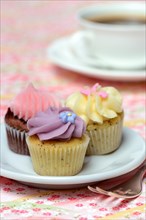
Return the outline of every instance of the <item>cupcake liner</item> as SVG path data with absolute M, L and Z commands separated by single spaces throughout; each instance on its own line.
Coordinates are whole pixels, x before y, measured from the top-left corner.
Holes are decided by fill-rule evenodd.
M 88 136 L 89 134 L 90 140 L 87 150 L 86 155 L 101 155 L 110 153 L 114 151 L 119 147 L 121 142 L 122 136 L 123 120 L 120 120 L 120 121 L 107 127 L 100 129 L 87 131 Z
M 21 131 L 12 127 L 7 124 L 5 124 L 6 126 L 5 125 L 6 129 L 6 132 L 8 144 L 10 150 L 18 154 L 25 155 L 30 155 L 29 152 L 29 150 L 26 142 L 27 132 L 25 131 Z
M 32 143 L 31 139 L 29 136 L 27 139 L 28 146 L 29 148 L 33 166 L 35 172 L 40 175 L 53 176 L 72 176 L 78 173 L 79 173 L 82 168 L 89 140 L 89 137 L 86 135 L 84 140 L 82 144 L 80 140 L 76 145 L 72 145 L 72 141 L 68 141 L 68 146 L 58 146 L 57 148 L 57 145 L 53 146 L 52 142 L 47 141 L 43 146 L 40 146 L 40 142 L 38 139 L 37 143 Z

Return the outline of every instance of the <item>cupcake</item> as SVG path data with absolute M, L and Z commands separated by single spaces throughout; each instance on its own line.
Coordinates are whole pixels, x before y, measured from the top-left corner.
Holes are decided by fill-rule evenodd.
M 87 151 L 86 155 L 98 155 L 107 154 L 112 152 L 116 150 L 120 145 L 122 139 L 122 135 L 123 119 L 124 115 L 122 107 L 122 98 L 119 92 L 116 88 L 112 87 L 101 87 L 97 82 L 92 88 L 86 87 L 79 92 L 76 92 L 72 94 L 66 99 L 65 104 L 66 107 L 70 107 L 73 111 L 85 121 L 86 125 L 87 134 L 89 135 L 90 139 L 89 145 Z
M 28 135 L 26 139 L 30 153 L 32 161 L 33 168 L 36 173 L 40 175 L 47 176 L 72 176 L 78 174 L 82 168 L 87 148 L 89 141 L 89 137 L 85 133 L 86 127 L 84 121 L 74 113 L 68 108 L 62 107 L 58 109 L 56 108 L 49 108 L 44 112 L 40 112 L 36 114 L 36 116 L 28 120 L 27 125 L 29 130 Z
M 9 106 L 5 116 L 5 122 L 7 138 L 9 147 L 13 152 L 24 155 L 29 155 L 29 152 L 26 141 L 26 137 L 28 132 L 27 125 L 27 121 L 37 113 L 37 112 L 46 110 L 49 106 L 54 106 L 59 107 L 60 105 L 59 101 L 53 96 L 44 91 L 42 91 L 35 89 L 33 85 L 29 84 L 26 88 L 17 95 L 12 101 Z

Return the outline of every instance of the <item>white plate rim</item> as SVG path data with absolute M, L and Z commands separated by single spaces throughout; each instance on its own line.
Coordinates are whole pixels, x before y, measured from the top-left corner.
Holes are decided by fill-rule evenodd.
M 91 77 L 104 79 L 109 80 L 113 80 L 113 81 L 117 80 L 122 81 L 142 81 L 146 79 L 146 71 L 145 69 L 135 70 L 130 70 L 132 71 L 126 70 L 119 70 L 113 69 L 99 68 L 95 67 L 87 66 L 85 64 L 77 62 L 71 54 L 68 47 L 68 43 L 70 38 L 70 36 L 66 36 L 68 37 L 63 37 L 59 39 L 54 41 L 53 43 L 48 46 L 47 51 L 47 58 L 53 63 L 61 67 L 69 70 L 74 71 L 82 75 L 85 75 Z M 72 56 L 72 62 L 69 58 L 68 61 L 66 58 L 68 57 L 64 57 L 64 51 L 60 49 L 63 48 L 65 49 L 70 56 Z
M 3 169 L 1 166 L 1 176 L 23 182 L 34 184 L 47 184 L 48 186 L 53 184 L 59 186 L 63 185 L 67 187 L 78 184 L 87 184 L 100 181 L 103 180 L 108 179 L 119 176 L 120 175 L 125 174 L 133 170 L 141 164 L 145 159 L 145 146 L 143 138 L 136 132 L 131 129 L 124 127 L 123 130 L 123 135 L 125 135 L 126 139 L 128 135 L 132 137 L 130 141 L 132 142 L 132 139 L 138 140 L 140 150 L 137 158 L 133 160 L 121 168 L 122 167 L 117 167 L 114 172 L 113 171 L 107 171 L 100 174 L 96 173 L 97 174 L 85 175 L 81 175 L 62 177 L 52 177 L 40 176 L 36 174 L 33 175 L 33 176 L 26 173 L 26 174 L 21 173 L 16 170 L 12 171 L 8 169 L 4 162 L 1 159 L 1 165 L 3 165 Z M 6 142 L 5 130 L 4 125 L 1 125 L 2 135 L 3 135 L 3 139 L 1 139 L 1 144 L 2 148 L 6 146 L 3 146 L 4 142 L 4 139 Z M 120 147 L 122 148 L 122 143 Z M 132 149 L 133 151 L 133 146 Z M 113 155 L 114 157 L 114 152 Z

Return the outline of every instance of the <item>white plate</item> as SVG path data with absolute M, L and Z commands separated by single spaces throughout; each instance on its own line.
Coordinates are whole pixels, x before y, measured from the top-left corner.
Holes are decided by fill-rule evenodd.
M 49 59 L 55 64 L 63 68 L 80 73 L 80 74 L 89 76 L 108 80 L 131 81 L 141 81 L 146 79 L 146 73 L 145 69 L 135 70 L 122 70 L 110 69 L 103 67 L 103 68 L 86 65 L 85 64 L 85 63 L 80 62 L 80 59 L 70 50 L 69 41 L 70 39 L 70 35 L 69 37 L 65 37 L 55 41 L 54 43 L 47 48 L 47 53 L 48 59 Z
M 85 158 L 85 160 L 82 171 L 78 175 L 74 176 L 61 177 L 47 176 L 40 176 L 36 174 L 33 170 L 30 157 L 28 156 L 24 156 L 16 154 L 9 150 L 6 139 L 6 135 L 4 125 L 1 125 L 1 160 L 1 175 L 5 177 L 13 179 L 23 183 L 37 187 L 52 189 L 64 189 L 75 188 L 90 185 L 96 182 L 107 179 L 113 178 L 126 173 L 134 169 L 140 165 L 144 161 L 145 157 L 145 144 L 143 139 L 135 132 L 125 127 L 124 126 L 123 133 L 123 138 L 122 143 L 119 149 L 113 153 L 108 155 L 98 156 L 89 156 Z

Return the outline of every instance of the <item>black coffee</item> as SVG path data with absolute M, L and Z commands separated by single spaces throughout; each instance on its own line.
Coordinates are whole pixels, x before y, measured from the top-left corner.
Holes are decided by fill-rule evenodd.
M 142 24 L 146 24 L 146 17 L 141 15 L 133 15 L 135 16 L 129 15 L 108 15 L 106 16 L 101 16 L 87 18 L 89 19 L 87 20 L 97 23 L 107 24 L 111 25 L 109 24 L 113 24 L 117 25 L 115 24 L 128 25 L 133 25 L 137 24 L 141 25 Z

